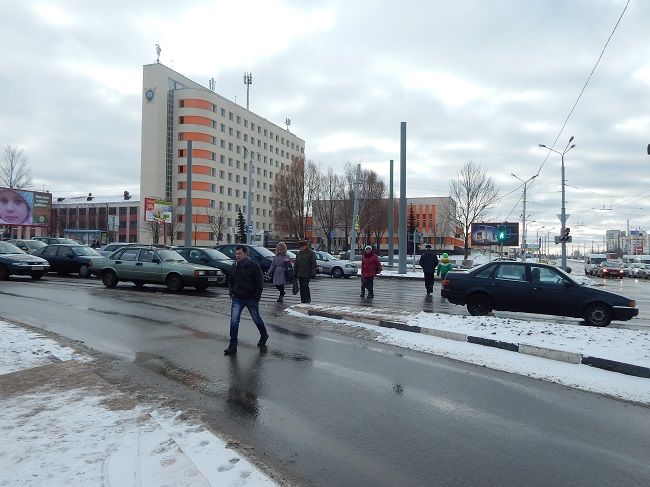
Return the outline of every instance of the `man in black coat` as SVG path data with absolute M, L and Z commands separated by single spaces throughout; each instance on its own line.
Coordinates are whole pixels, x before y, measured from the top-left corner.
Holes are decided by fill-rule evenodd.
M 263 274 L 259 265 L 247 256 L 247 246 L 237 246 L 235 251 L 236 261 L 232 266 L 229 281 L 229 294 L 232 300 L 231 309 L 230 332 L 230 345 L 224 352 L 225 355 L 237 354 L 238 333 L 240 318 L 243 309 L 247 308 L 260 333 L 260 339 L 257 346 L 264 347 L 269 336 L 259 312 L 259 306 L 264 284 Z
M 431 245 L 427 244 L 424 251 L 420 257 L 419 264 L 422 268 L 424 275 L 425 285 L 428 296 L 433 292 L 433 288 L 435 277 L 436 268 L 439 262 L 435 252 L 432 250 Z

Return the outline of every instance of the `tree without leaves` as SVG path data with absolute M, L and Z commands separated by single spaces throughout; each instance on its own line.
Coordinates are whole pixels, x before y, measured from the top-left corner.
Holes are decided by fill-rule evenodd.
M 238 210 L 237 225 L 239 243 L 247 243 L 247 233 L 246 222 L 242 213 L 241 209 Z
M 306 217 L 311 210 L 312 203 L 318 191 L 318 181 L 319 169 L 316 164 L 303 158 L 293 157 L 292 163 L 281 170 L 275 183 L 273 191 L 273 199 L 274 221 L 276 225 L 284 229 L 286 234 L 290 237 L 304 238 L 306 231 Z
M 228 213 L 224 208 L 205 208 L 205 213 L 208 217 L 208 221 L 207 225 L 214 234 L 218 244 L 223 238 L 224 232 L 226 225 Z
M 499 193 L 491 177 L 487 176 L 485 169 L 470 160 L 459 170 L 455 178 L 450 181 L 450 196 L 456 208 L 447 208 L 447 212 L 454 223 L 460 230 L 460 234 L 464 241 L 464 251 L 466 261 L 469 254 L 469 243 L 471 235 L 471 224 L 485 218 L 496 203 L 499 197 Z
M 335 173 L 331 166 L 325 174 L 319 172 L 318 191 L 312 204 L 314 220 L 327 238 L 327 249 L 330 253 L 332 249 L 332 240 L 330 236 L 342 222 L 342 213 L 341 209 L 344 193 L 344 188 L 343 179 Z
M 27 164 L 27 159 L 24 155 L 23 150 L 18 150 L 7 144 L 0 164 L 0 186 L 19 189 L 31 187 L 32 183 L 31 172 Z

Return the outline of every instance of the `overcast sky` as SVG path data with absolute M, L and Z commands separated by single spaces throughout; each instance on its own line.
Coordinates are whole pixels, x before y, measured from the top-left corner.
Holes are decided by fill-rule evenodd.
M 511 173 L 525 181 L 540 172 L 527 189 L 528 236 L 559 234 L 561 199 L 561 157 L 538 147 L 541 142 L 562 151 L 572 135 L 577 146 L 566 155 L 566 210 L 575 243 L 602 244 L 605 229 L 649 229 L 650 102 L 650 1 L 624 0 L 335 0 L 169 1 L 5 0 L 1 1 L 0 59 L 3 103 L 0 112 L 0 145 L 23 149 L 32 171 L 34 190 L 48 190 L 57 196 L 139 193 L 142 66 L 156 61 L 155 43 L 161 46 L 160 62 L 208 88 L 209 78 L 216 79 L 216 92 L 240 104 L 247 103 L 243 72 L 251 72 L 250 110 L 281 126 L 290 118 L 290 130 L 306 141 L 306 158 L 340 171 L 348 161 L 376 171 L 388 182 L 389 160 L 395 159 L 395 173 L 399 176 L 400 122 L 407 122 L 407 197 L 449 195 L 449 181 L 470 159 L 486 169 L 503 196 L 492 216 L 495 221 L 521 219 L 523 185 Z M 595 66 L 594 72 L 572 115 L 568 117 Z

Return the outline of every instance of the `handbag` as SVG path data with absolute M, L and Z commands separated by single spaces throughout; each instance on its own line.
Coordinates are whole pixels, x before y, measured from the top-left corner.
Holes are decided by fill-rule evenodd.
M 298 294 L 299 289 L 298 288 L 298 280 L 296 279 L 294 279 L 293 282 L 292 294 L 294 295 Z
M 293 283 L 294 279 L 294 270 L 293 266 L 291 262 L 287 262 L 285 269 L 285 279 L 288 284 L 289 284 Z

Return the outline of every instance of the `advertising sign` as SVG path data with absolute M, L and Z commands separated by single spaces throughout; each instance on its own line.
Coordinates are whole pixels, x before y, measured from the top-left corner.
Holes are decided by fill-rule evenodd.
M 0 190 L 0 225 L 40 227 L 46 227 L 50 226 L 52 207 L 52 195 L 49 193 L 2 187 Z
M 160 200 L 152 198 L 145 198 L 145 221 L 151 221 L 166 222 L 171 221 L 172 215 L 172 203 L 168 201 Z
M 481 223 L 472 223 L 471 228 L 471 246 L 478 246 L 503 245 L 506 246 L 518 246 L 519 242 L 519 223 L 497 222 L 483 222 Z M 503 241 L 498 240 L 501 227 L 503 227 Z

